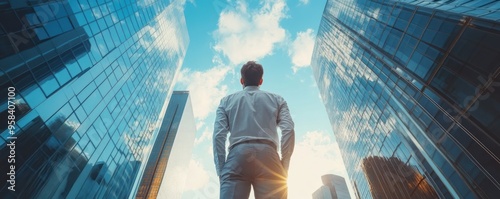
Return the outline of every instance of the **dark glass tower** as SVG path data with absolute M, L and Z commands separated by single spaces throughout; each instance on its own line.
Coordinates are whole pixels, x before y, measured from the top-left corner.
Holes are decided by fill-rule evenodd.
M 0 155 L 5 161 L 0 164 L 0 172 L 5 173 L 15 170 L 15 186 L 6 180 L 12 176 L 1 174 L 0 197 L 5 198 L 127 198 L 133 191 L 144 170 L 144 166 L 158 133 L 171 94 L 175 76 L 180 68 L 189 40 L 183 15 L 177 1 L 140 1 L 34 0 L 2 0 L 0 4 L 0 85 L 2 97 L 0 101 L 0 116 L 3 121 L 0 125 Z M 8 104 L 16 103 L 14 134 L 10 134 L 6 120 L 11 114 Z M 7 101 L 9 87 L 15 87 L 15 99 Z M 15 163 L 7 163 L 7 156 L 14 154 Z M 15 150 L 7 144 L 15 142 Z
M 455 198 L 496 198 L 500 193 L 500 125 L 500 47 L 500 2 L 491 0 L 481 1 L 444 1 L 408 0 L 402 1 L 350 0 L 327 1 L 319 29 L 313 56 L 312 67 L 353 187 L 360 198 L 392 198 L 397 196 Z M 373 183 L 382 179 L 387 182 L 378 187 Z M 394 170 L 392 177 L 378 175 Z

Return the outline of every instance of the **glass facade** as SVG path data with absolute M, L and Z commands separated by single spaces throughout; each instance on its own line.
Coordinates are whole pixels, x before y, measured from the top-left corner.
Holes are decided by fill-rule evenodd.
M 401 199 L 399 198 L 425 198 L 427 199 L 438 198 L 436 191 L 423 176 L 410 166 L 406 164 L 396 157 L 392 157 L 388 158 L 384 157 L 373 156 L 363 159 L 362 164 L 362 168 L 368 181 L 373 198 Z
M 321 187 L 312 194 L 312 198 L 315 199 L 349 199 L 351 198 L 349 192 L 345 179 L 343 177 L 331 174 L 326 174 L 328 175 L 324 175 L 321 177 L 323 184 L 323 186 Z
M 444 198 L 494 198 L 500 195 L 500 125 L 500 35 L 500 1 L 440 1 L 410 0 L 388 1 L 366 0 L 332 0 L 327 2 L 319 29 L 311 64 L 351 181 L 356 194 L 359 198 L 395 198 L 399 197 Z M 377 182 L 385 181 L 381 187 L 373 184 Z
M 174 91 L 170 99 L 166 113 L 164 117 L 156 140 L 150 155 L 135 198 L 140 199 L 150 198 L 151 199 L 162 198 L 177 199 L 181 197 L 188 172 L 190 158 L 194 143 L 196 130 L 194 116 L 188 91 Z
M 177 2 L 165 1 L 139 1 L 51 0 L 45 1 L 23 0 L 2 0 L 0 4 L 0 85 L 2 97 L 0 101 L 0 118 L 7 118 L 14 114 L 16 123 L 9 127 L 6 121 L 0 124 L 0 157 L 14 156 L 14 162 L 7 162 L 7 158 L 0 165 L 0 171 L 12 171 L 16 174 L 12 176 L 3 174 L 0 179 L 0 194 L 2 198 L 127 198 L 131 193 L 141 174 L 164 117 L 176 75 L 180 68 L 189 42 L 184 16 Z M 7 99 L 14 87 L 15 99 Z M 8 106 L 15 102 L 14 112 Z M 15 181 L 6 181 L 14 177 Z

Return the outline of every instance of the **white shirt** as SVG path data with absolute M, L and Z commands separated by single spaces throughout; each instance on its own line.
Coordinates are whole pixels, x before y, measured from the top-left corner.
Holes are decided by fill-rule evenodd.
M 216 117 L 214 126 L 213 143 L 214 156 L 217 174 L 220 175 L 226 159 L 226 151 L 225 144 L 227 135 L 230 131 L 229 141 L 231 147 L 238 143 L 250 140 L 268 140 L 273 142 L 277 146 L 281 146 L 281 151 L 282 163 L 285 169 L 288 170 L 290 158 L 293 152 L 295 139 L 294 124 L 290 115 L 286 101 L 279 95 L 260 90 L 258 86 L 246 86 L 243 90 L 227 96 L 220 100 L 220 104 L 216 112 Z M 278 126 L 281 130 L 281 144 L 280 144 L 277 131 Z

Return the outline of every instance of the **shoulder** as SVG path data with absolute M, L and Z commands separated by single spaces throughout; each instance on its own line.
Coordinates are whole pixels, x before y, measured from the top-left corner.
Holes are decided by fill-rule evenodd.
M 260 90 L 262 93 L 263 94 L 277 100 L 279 102 L 283 102 L 285 101 L 283 97 L 280 95 L 272 92 Z
M 242 94 L 242 91 L 239 91 L 234 93 L 224 96 L 226 97 L 221 98 L 221 103 L 224 103 L 230 100 L 236 98 L 234 97 L 238 96 Z

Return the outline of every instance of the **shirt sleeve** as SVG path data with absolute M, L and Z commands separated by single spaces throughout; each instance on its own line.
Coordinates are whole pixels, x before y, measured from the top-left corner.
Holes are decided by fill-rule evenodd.
M 213 144 L 213 148 L 215 165 L 217 174 L 219 176 L 221 175 L 221 171 L 225 163 L 226 154 L 226 150 L 225 145 L 227 137 L 229 130 L 228 118 L 225 111 L 224 106 L 223 100 L 222 99 L 216 112 L 216 117 L 214 125 Z
M 290 159 L 294 149 L 295 140 L 294 123 L 292 119 L 290 114 L 289 109 L 285 100 L 282 100 L 279 109 L 278 121 L 277 122 L 282 134 L 281 139 L 281 153 L 282 161 L 281 159 L 282 164 L 286 171 L 288 171 L 289 166 L 290 162 Z

